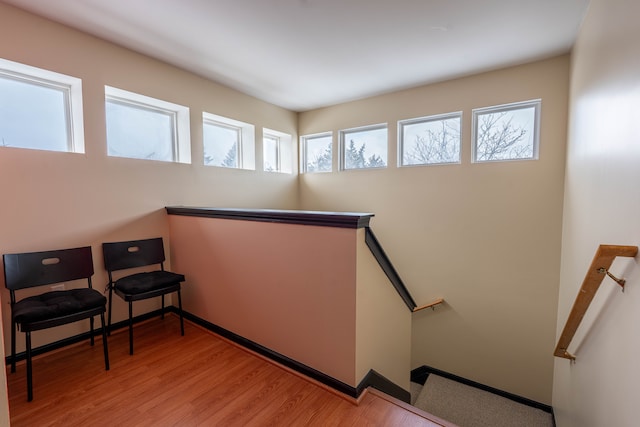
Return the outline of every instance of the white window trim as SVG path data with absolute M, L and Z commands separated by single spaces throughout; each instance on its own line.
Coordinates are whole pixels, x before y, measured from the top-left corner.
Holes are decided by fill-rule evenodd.
M 82 87 L 82 80 L 78 78 L 55 72 L 19 63 L 0 58 L 0 73 L 8 77 L 38 85 L 63 90 L 65 93 L 66 109 L 68 120 L 67 125 L 68 139 L 68 152 L 77 153 L 85 153 L 83 118 Z
M 300 137 L 300 169 L 302 173 L 329 173 L 333 171 L 333 159 L 334 155 L 333 144 L 333 131 L 324 132 L 306 135 Z M 324 137 L 331 137 L 332 141 L 331 143 L 332 147 L 332 169 L 329 171 L 319 171 L 307 172 L 307 140 L 311 139 L 322 138 Z
M 187 164 L 191 163 L 190 122 L 189 109 L 188 107 L 128 91 L 105 85 L 105 101 L 117 102 L 147 109 L 154 110 L 173 115 L 174 119 L 174 157 L 173 162 Z
M 377 124 L 345 129 L 341 130 L 339 132 L 339 167 L 340 171 L 367 170 L 375 170 L 384 169 L 388 167 L 388 152 L 389 150 L 388 123 L 381 123 Z M 349 133 L 366 131 L 373 130 L 377 130 L 380 129 L 387 129 L 387 166 L 382 167 L 364 168 L 353 168 L 347 169 L 345 166 L 345 151 L 346 147 L 345 142 L 345 134 Z
M 462 144 L 463 131 L 462 130 L 462 111 L 457 111 L 459 112 L 446 113 L 409 119 L 398 121 L 398 144 L 397 161 L 398 167 L 419 167 L 444 165 L 461 164 Z M 459 151 L 460 155 L 458 161 L 454 162 L 431 163 L 411 164 L 403 164 L 404 160 L 403 156 L 404 140 L 404 126 L 420 123 L 424 123 L 447 120 L 456 118 L 460 120 L 460 128 Z
M 471 162 L 480 164 L 485 163 L 508 162 L 519 161 L 530 161 L 539 159 L 540 131 L 541 99 L 535 99 L 526 101 L 505 104 L 494 106 L 478 108 L 472 110 L 471 158 Z M 533 131 L 534 133 L 532 157 L 508 159 L 484 160 L 476 160 L 477 141 L 476 140 L 477 136 L 478 116 L 482 114 L 503 112 L 528 108 L 534 107 L 534 120 Z
M 225 117 L 206 112 L 202 112 L 203 123 L 208 123 L 213 125 L 235 129 L 239 129 L 241 131 L 238 143 L 238 167 L 234 169 L 246 169 L 255 170 L 255 126 L 251 124 Z

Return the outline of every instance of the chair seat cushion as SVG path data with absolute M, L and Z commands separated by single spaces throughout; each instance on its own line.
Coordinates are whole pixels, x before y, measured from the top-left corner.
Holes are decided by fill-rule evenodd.
M 53 291 L 38 295 L 25 298 L 19 301 L 14 305 L 13 312 L 16 323 L 23 324 L 53 319 L 105 306 L 107 301 L 106 297 L 96 290 L 87 288 Z
M 139 273 L 123 277 L 116 281 L 114 285 L 120 291 L 124 293 L 133 295 L 161 289 L 183 282 L 185 279 L 184 275 L 166 271 L 159 270 L 157 271 Z

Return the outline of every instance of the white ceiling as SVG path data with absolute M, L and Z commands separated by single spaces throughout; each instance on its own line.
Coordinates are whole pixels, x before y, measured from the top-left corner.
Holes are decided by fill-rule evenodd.
M 296 111 L 301 111 L 553 56 L 570 50 L 590 0 L 51 0 L 1 0 L 8 3 L 183 68 L 274 104 Z

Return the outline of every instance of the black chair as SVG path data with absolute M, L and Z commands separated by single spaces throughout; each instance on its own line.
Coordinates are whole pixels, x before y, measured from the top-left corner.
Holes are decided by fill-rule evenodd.
M 94 316 L 99 315 L 102 323 L 102 336 L 104 352 L 105 370 L 109 370 L 109 362 L 104 314 L 106 309 L 106 297 L 92 287 L 91 277 L 94 272 L 91 247 L 82 247 L 78 248 L 3 255 L 5 284 L 10 292 L 11 318 L 12 322 L 11 337 L 11 372 L 15 372 L 16 352 L 16 325 L 26 334 L 27 381 L 28 401 L 33 401 L 31 332 L 66 324 L 89 318 L 91 333 L 90 338 L 92 347 L 94 343 Z M 88 288 L 82 288 L 50 291 L 16 301 L 16 290 L 65 282 L 69 282 L 86 278 L 88 284 Z
M 184 275 L 164 270 L 165 256 L 162 237 L 149 239 L 109 243 L 103 243 L 103 249 L 105 268 L 108 273 L 109 282 L 107 286 L 109 290 L 109 313 L 108 328 L 110 332 L 112 315 L 112 295 L 113 291 L 129 304 L 129 338 L 130 354 L 133 355 L 133 316 L 132 303 L 135 301 L 162 296 L 162 306 L 161 317 L 164 318 L 164 295 L 177 292 L 178 298 L 181 333 L 184 337 L 184 331 L 181 296 L 181 282 L 185 281 Z M 147 272 L 142 272 L 126 275 L 114 281 L 112 272 L 146 266 L 159 265 L 160 269 Z

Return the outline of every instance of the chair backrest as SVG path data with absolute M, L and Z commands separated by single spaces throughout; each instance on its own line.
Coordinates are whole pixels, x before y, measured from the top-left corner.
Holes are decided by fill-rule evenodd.
M 3 254 L 5 286 L 12 291 L 20 289 L 75 280 L 82 279 L 88 279 L 91 287 L 90 279 L 94 272 L 91 247 L 82 247 L 78 248 L 55 250 L 27 253 Z
M 102 243 L 105 267 L 108 272 L 150 265 L 160 264 L 163 268 L 163 263 L 165 260 L 163 241 L 161 237 L 149 239 L 107 243 Z

